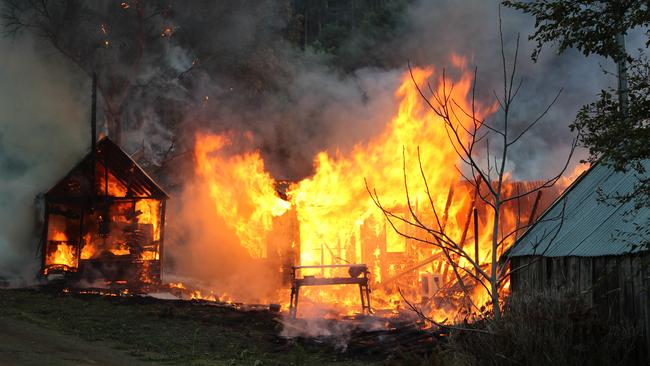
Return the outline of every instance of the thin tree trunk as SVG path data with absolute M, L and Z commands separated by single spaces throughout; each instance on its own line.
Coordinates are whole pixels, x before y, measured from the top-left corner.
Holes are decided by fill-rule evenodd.
M 500 207 L 500 199 L 497 198 L 494 209 L 495 211 L 493 226 L 492 239 L 491 274 L 490 272 L 491 297 L 493 308 L 494 318 L 498 321 L 501 317 L 498 288 L 498 273 L 497 268 L 498 258 L 497 254 L 499 225 L 500 213 L 499 215 Z

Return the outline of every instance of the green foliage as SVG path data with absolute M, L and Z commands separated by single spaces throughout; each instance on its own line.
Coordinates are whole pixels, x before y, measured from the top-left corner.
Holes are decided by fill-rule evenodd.
M 628 88 L 624 95 L 613 89 L 602 90 L 598 100 L 582 107 L 570 128 L 578 132 L 581 144 L 589 149 L 589 162 L 600 160 L 620 171 L 631 171 L 639 178 L 631 194 L 602 198 L 623 201 L 635 200 L 636 209 L 650 209 L 650 177 L 641 163 L 650 158 L 650 62 L 642 49 L 634 58 L 617 42 L 617 36 L 626 34 L 633 29 L 644 32 L 646 49 L 650 44 L 650 3 L 645 0 L 598 1 L 594 0 L 538 0 L 534 1 L 506 0 L 505 5 L 522 11 L 535 17 L 535 32 L 528 38 L 538 43 L 531 57 L 536 60 L 543 46 L 548 43 L 557 44 L 559 52 L 575 47 L 585 55 L 596 54 L 629 64 L 627 72 Z M 640 245 L 650 245 L 650 232 L 640 226 L 634 233 L 629 233 Z
M 643 176 L 645 172 L 641 162 L 650 157 L 650 104 L 650 65 L 646 57 L 641 57 L 632 63 L 628 71 L 629 90 L 628 95 L 629 100 L 625 114 L 620 107 L 618 93 L 613 89 L 601 91 L 600 99 L 583 107 L 578 114 L 576 119 L 571 128 L 578 131 L 582 144 L 589 148 L 592 161 L 600 157 L 604 157 L 606 161 L 618 170 L 633 169 Z
M 516 0 L 506 0 L 502 4 L 522 11 L 535 17 L 535 33 L 528 38 L 538 43 L 533 53 L 533 59 L 537 59 L 544 44 L 548 43 L 557 44 L 560 53 L 569 48 L 576 48 L 586 55 L 595 54 L 620 59 L 623 54 L 616 40 L 617 35 L 624 34 L 629 30 L 639 26 L 646 27 L 650 24 L 650 4 L 644 0 L 627 0 L 609 1 L 587 0 L 538 0 L 534 1 Z M 650 30 L 646 30 L 646 36 L 650 35 Z M 650 39 L 645 45 L 650 45 Z

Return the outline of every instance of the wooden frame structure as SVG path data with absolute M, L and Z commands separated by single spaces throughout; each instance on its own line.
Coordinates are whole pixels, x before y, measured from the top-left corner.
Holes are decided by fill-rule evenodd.
M 107 284 L 134 288 L 161 283 L 162 270 L 166 200 L 170 197 L 121 148 L 106 137 L 93 145 L 90 153 L 61 180 L 45 194 L 44 224 L 40 249 L 42 264 L 41 271 L 43 275 L 58 273 L 70 279 L 82 279 L 91 283 L 99 280 Z

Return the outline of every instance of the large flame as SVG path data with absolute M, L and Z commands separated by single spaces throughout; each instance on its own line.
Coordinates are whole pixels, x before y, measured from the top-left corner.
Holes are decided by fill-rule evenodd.
M 443 120 L 432 111 L 412 83 L 423 85 L 435 81 L 439 95 L 448 95 L 457 107 L 454 117 L 458 124 L 469 127 L 473 121 L 460 108 L 469 113 L 473 107 L 479 120 L 492 112 L 494 107 L 471 106 L 472 76 L 467 71 L 455 82 L 434 77 L 433 68 L 416 68 L 404 76 L 394 96 L 400 108 L 382 133 L 368 142 L 357 144 L 349 154 L 320 152 L 316 157 L 314 175 L 289 186 L 286 201 L 280 198 L 275 188 L 276 183 L 265 169 L 261 156 L 257 152 L 229 155 L 225 152 L 232 140 L 228 134 L 218 135 L 206 133 L 197 135 L 195 151 L 197 173 L 206 186 L 218 214 L 229 227 L 236 232 L 242 246 L 255 258 L 265 258 L 274 222 L 273 218 L 294 210 L 299 227 L 299 258 L 295 265 L 322 265 L 352 263 L 366 263 L 372 273 L 374 306 L 397 308 L 402 301 L 397 289 L 423 303 L 434 319 L 445 320 L 459 313 L 458 303 L 434 304 L 427 298 L 438 296 L 441 289 L 448 298 L 463 297 L 457 282 L 458 277 L 446 262 L 440 249 L 397 234 L 370 197 L 366 185 L 379 196 L 382 205 L 404 219 L 412 220 L 406 197 L 405 175 L 412 209 L 425 224 L 436 229 L 440 219 L 446 235 L 462 245 L 471 258 L 478 258 L 482 268 L 489 272 L 492 244 L 491 240 L 494 213 L 475 199 L 474 187 L 462 182 L 457 152 L 451 143 Z M 352 286 L 331 286 L 307 289 L 301 293 L 309 302 L 337 304 L 346 312 L 359 310 L 359 291 Z M 506 206 L 501 213 L 501 236 L 524 223 L 529 212 L 522 212 L 518 202 L 517 208 Z M 464 311 L 475 311 L 489 300 L 488 292 L 461 272 L 464 277 L 474 305 Z M 396 229 L 413 237 L 433 240 L 427 233 L 414 230 L 396 219 L 393 223 Z M 478 251 L 476 253 L 472 214 L 474 207 L 478 207 Z M 520 187 L 514 184 L 505 184 L 504 195 L 519 194 Z M 335 276 L 334 270 L 312 270 L 304 275 Z M 500 248 L 499 255 L 514 242 L 514 234 Z M 475 270 L 465 259 L 458 263 L 469 271 Z M 435 219 L 431 205 L 435 207 L 439 217 Z M 455 63 L 462 68 L 463 60 L 457 58 Z M 418 148 L 422 165 L 418 160 Z
M 289 209 L 290 204 L 278 197 L 274 187 L 274 180 L 265 170 L 263 161 L 258 152 L 228 157 L 223 150 L 231 143 L 227 135 L 198 135 L 196 143 L 195 154 L 199 176 L 205 180 L 217 213 L 236 233 L 240 240 L 241 244 L 253 258 L 261 258 L 266 257 L 266 238 L 272 227 L 272 218 L 281 215 Z
M 289 194 L 291 201 L 297 206 L 301 232 L 301 264 L 324 264 L 338 262 L 344 259 L 359 262 L 363 256 L 359 249 L 352 251 L 352 241 L 359 240 L 361 226 L 370 224 L 375 234 L 384 231 L 385 223 L 382 214 L 370 197 L 365 187 L 364 180 L 379 193 L 383 205 L 403 213 L 406 201 L 402 163 L 403 149 L 406 160 L 405 168 L 413 205 L 419 205 L 428 202 L 417 159 L 417 150 L 420 146 L 423 166 L 436 206 L 444 208 L 446 195 L 451 185 L 460 180 L 454 165 L 458 159 L 453 147 L 447 142 L 447 135 L 442 121 L 438 120 L 424 104 L 408 75 L 395 94 L 400 103 L 398 114 L 379 137 L 365 144 L 356 146 L 350 156 L 331 156 L 323 152 L 316 157 L 316 172 L 313 176 L 294 185 Z M 471 86 L 471 78 L 465 77 L 458 82 L 453 91 L 455 100 L 463 101 Z M 413 69 L 413 79 L 420 85 L 434 73 L 431 69 Z M 404 245 L 402 238 L 393 236 L 387 243 L 387 252 L 399 251 Z M 337 259 L 327 248 L 321 256 L 322 246 L 335 247 L 340 245 L 342 249 Z M 455 217 L 456 211 L 462 209 L 462 205 L 455 205 L 450 212 L 450 217 Z

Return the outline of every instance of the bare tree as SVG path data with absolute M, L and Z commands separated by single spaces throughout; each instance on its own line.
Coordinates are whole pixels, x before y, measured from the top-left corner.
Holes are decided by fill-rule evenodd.
M 99 79 L 98 88 L 103 101 L 102 106 L 109 134 L 119 143 L 122 132 L 122 120 L 129 97 L 138 86 L 138 78 L 157 49 L 158 45 L 169 30 L 165 25 L 165 19 L 169 17 L 171 9 L 162 3 L 137 1 L 88 4 L 73 0 L 27 0 L 23 1 L 3 0 L 0 15 L 6 33 L 12 35 L 26 30 L 51 45 L 87 75 L 97 72 Z
M 211 102 L 219 97 L 230 102 L 242 99 L 246 102 L 260 99 L 260 90 L 272 90 L 277 77 L 285 68 L 284 59 L 274 56 L 282 39 L 275 23 L 287 15 L 282 12 L 281 2 L 272 0 L 210 1 L 197 1 L 190 4 L 169 0 L 86 1 L 74 0 L 0 0 L 1 35 L 14 36 L 25 33 L 39 40 L 39 50 L 45 53 L 60 53 L 76 68 L 87 75 L 97 74 L 101 110 L 109 135 L 117 142 L 128 133 L 155 118 L 165 131 L 149 141 L 163 160 L 172 143 L 176 150 L 189 148 L 181 145 L 182 139 L 174 141 L 174 135 L 180 135 L 183 130 L 181 123 L 186 116 L 207 105 L 208 93 Z M 238 34 L 237 22 L 243 16 L 250 17 L 256 29 L 242 28 L 255 34 Z M 222 92 L 220 84 L 237 85 L 237 93 Z M 216 79 L 214 88 L 205 81 Z
M 475 100 L 477 72 L 475 68 L 470 111 L 452 98 L 453 85 L 443 85 L 441 92 L 437 92 L 429 85 L 418 85 L 411 70 L 412 79 L 423 100 L 444 125 L 448 138 L 448 143 L 452 145 L 459 159 L 459 163 L 456 167 L 460 175 L 472 188 L 477 199 L 481 200 L 493 214 L 493 222 L 491 226 L 491 251 L 488 263 L 482 263 L 475 253 L 474 246 L 466 243 L 466 229 L 461 238 L 452 236 L 445 228 L 444 217 L 434 203 L 418 148 L 418 160 L 428 202 L 427 209 L 433 213 L 434 223 L 429 225 L 413 207 L 406 170 L 404 166 L 404 182 L 406 201 L 410 216 L 405 218 L 393 212 L 383 204 L 377 191 L 365 184 L 375 204 L 381 209 L 389 223 L 396 232 L 407 239 L 430 245 L 440 250 L 440 257 L 449 264 L 453 271 L 456 282 L 464 294 L 468 308 L 479 309 L 480 304 L 474 304 L 471 299 L 469 287 L 479 286 L 485 289 L 491 300 L 491 306 L 495 319 L 501 319 L 501 305 L 500 290 L 514 269 L 510 268 L 507 260 L 500 261 L 500 255 L 514 238 L 535 223 L 530 220 L 524 224 L 521 220 L 514 228 L 506 226 L 503 216 L 504 206 L 513 201 L 537 194 L 542 190 L 552 187 L 561 178 L 568 166 L 576 145 L 574 138 L 566 162 L 558 173 L 535 187 L 513 194 L 506 192 L 507 168 L 513 146 L 523 141 L 523 137 L 541 121 L 559 98 L 561 89 L 541 113 L 528 122 L 512 121 L 512 113 L 515 100 L 523 84 L 523 80 L 517 76 L 517 60 L 519 48 L 519 35 L 516 43 L 512 65 L 508 65 L 501 26 L 501 18 L 499 15 L 499 26 L 503 80 L 503 91 L 493 91 L 499 111 L 490 122 L 477 116 Z M 542 220 L 562 220 L 564 209 L 559 216 L 546 217 Z M 407 300 L 408 305 L 422 316 L 427 317 Z M 497 143 L 490 146 L 490 138 Z M 443 70 L 443 83 L 446 83 Z

